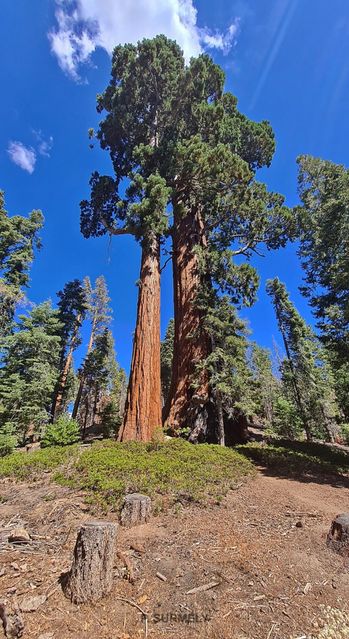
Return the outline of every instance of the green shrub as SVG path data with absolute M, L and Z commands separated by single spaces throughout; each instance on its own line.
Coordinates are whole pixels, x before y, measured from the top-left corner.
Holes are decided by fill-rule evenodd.
M 77 445 L 68 447 L 52 447 L 29 453 L 21 451 L 15 452 L 0 459 L 0 477 L 13 477 L 18 480 L 33 478 L 39 475 L 43 472 L 49 471 L 62 465 L 72 463 L 72 461 L 79 453 Z
M 272 431 L 277 435 L 290 439 L 296 439 L 302 432 L 303 426 L 295 406 L 284 397 L 278 397 L 274 409 L 274 415 L 272 427 Z
M 12 453 L 16 444 L 16 438 L 13 436 L 5 434 L 0 434 L 0 457 L 4 457 Z
M 42 447 L 57 446 L 67 446 L 76 443 L 80 438 L 80 431 L 79 426 L 76 420 L 71 419 L 66 415 L 62 415 L 57 421 L 47 426 L 41 442 Z
M 131 492 L 139 492 L 147 494 L 156 500 L 169 504 L 178 501 L 204 503 L 212 500 L 216 502 L 218 496 L 225 495 L 241 478 L 254 472 L 252 464 L 234 450 L 215 445 L 203 444 L 196 446 L 178 438 L 162 442 L 149 443 L 133 442 L 120 443 L 111 441 L 96 443 L 83 452 L 67 472 L 59 473 L 55 478 L 59 483 L 82 489 L 90 493 L 94 501 L 106 507 L 118 508 L 125 494 Z
M 295 475 L 300 478 L 303 475 L 316 475 L 321 476 L 326 475 L 347 474 L 349 470 L 349 456 L 347 452 L 327 445 L 315 442 L 310 442 L 292 441 L 280 439 L 273 439 L 269 444 L 263 443 L 250 443 L 236 447 L 240 453 L 260 464 L 274 470 L 278 474 L 282 476 Z

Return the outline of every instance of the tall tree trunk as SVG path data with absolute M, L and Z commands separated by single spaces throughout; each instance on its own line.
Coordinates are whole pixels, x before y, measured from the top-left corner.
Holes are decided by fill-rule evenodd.
M 72 415 L 72 419 L 76 419 L 78 412 L 79 408 L 84 387 L 85 379 L 84 374 L 82 370 L 78 390 L 74 404 Z M 94 336 L 95 330 L 95 320 L 92 325 L 90 336 L 88 344 L 86 356 L 88 356 L 92 349 L 93 344 L 95 335 Z
M 286 336 L 284 330 L 280 326 L 280 331 L 282 336 L 287 358 L 290 368 L 292 376 L 292 383 L 293 385 L 296 403 L 298 407 L 306 435 L 307 441 L 310 442 L 312 441 L 313 437 L 309 422 L 306 415 L 306 411 L 303 402 L 300 390 L 298 384 L 296 373 L 290 351 Z
M 81 314 L 76 319 L 76 323 L 72 337 L 70 341 L 68 352 L 63 362 L 63 366 L 60 375 L 56 388 L 52 408 L 52 421 L 54 421 L 59 415 L 62 409 L 63 400 L 68 376 L 72 363 L 73 353 L 75 349 L 81 323 Z
M 164 409 L 164 421 L 174 434 L 180 428 L 189 427 L 191 431 L 190 440 L 195 441 L 200 441 L 206 438 L 208 423 L 208 415 L 209 385 L 206 371 L 197 372 L 197 365 L 205 359 L 210 352 L 210 341 L 202 327 L 202 314 L 197 304 L 197 299 L 200 289 L 201 278 L 199 268 L 198 258 L 194 247 L 206 245 L 206 240 L 203 223 L 199 210 L 195 211 L 183 212 L 180 206 L 174 206 L 173 257 L 175 334 L 174 339 L 174 352 L 171 384 L 168 400 Z
M 158 236 L 153 235 L 143 246 L 142 254 L 136 325 L 130 376 L 127 393 L 124 420 L 118 436 L 119 441 L 137 440 L 142 441 L 149 441 L 157 428 L 161 427 L 161 393 L 160 370 L 160 242 Z

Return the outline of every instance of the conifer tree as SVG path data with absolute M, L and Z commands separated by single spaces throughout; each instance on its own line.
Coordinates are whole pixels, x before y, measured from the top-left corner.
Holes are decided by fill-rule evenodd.
M 79 418 L 82 428 L 82 436 L 85 437 L 87 428 L 97 426 L 105 430 L 111 427 L 102 423 L 102 418 L 106 413 L 109 419 L 111 410 L 117 413 L 117 377 L 119 372 L 114 349 L 114 341 L 110 330 L 106 328 L 102 332 L 96 335 L 93 348 L 87 356 L 84 363 L 84 385 L 81 400 Z M 113 401 L 113 405 L 106 412 L 106 407 Z M 114 432 L 116 432 L 118 424 L 114 424 Z M 121 398 L 121 386 L 120 388 L 120 400 Z
M 15 434 L 20 442 L 24 442 L 27 437 L 38 438 L 49 419 L 53 391 L 59 374 L 62 325 L 57 311 L 53 309 L 48 301 L 33 308 L 29 315 L 20 315 L 14 331 L 3 340 L 3 351 L 0 370 L 0 401 L 3 406 L 3 411 L 0 416 L 0 431 Z
M 60 373 L 57 382 L 53 398 L 52 407 L 52 420 L 54 421 L 63 410 L 66 396 L 69 389 L 67 384 L 72 366 L 73 356 L 73 352 L 81 344 L 80 330 L 87 308 L 86 294 L 83 283 L 76 279 L 69 282 L 65 285 L 63 290 L 58 292 L 58 296 L 59 300 L 58 304 L 59 318 L 62 327 L 61 336 Z
M 207 289 L 207 299 L 211 300 L 210 289 L 216 287 L 229 296 L 234 304 L 241 301 L 252 303 L 258 280 L 255 270 L 247 263 L 239 265 L 232 260 L 239 254 L 249 258 L 260 242 L 271 248 L 284 245 L 290 232 L 291 217 L 279 195 L 268 193 L 265 186 L 254 181 L 255 170 L 270 163 L 274 149 L 273 133 L 268 122 L 254 123 L 238 112 L 236 97 L 223 91 L 224 73 L 208 56 L 202 55 L 185 65 L 183 55 L 177 45 L 163 36 L 134 45 L 116 47 L 113 58 L 112 80 L 97 104 L 108 113 L 100 125 L 98 136 L 102 146 L 110 151 L 116 179 L 93 175 L 91 200 L 82 204 L 82 230 L 85 235 L 134 232 L 144 239 L 144 230 L 155 227 L 158 240 L 166 230 L 166 220 L 163 211 L 167 203 L 171 204 L 173 224 L 169 230 L 173 243 L 175 333 L 172 378 L 168 401 L 164 411 L 167 424 L 174 432 L 184 424 L 197 433 L 200 424 L 200 439 L 204 438 L 208 425 L 208 406 L 213 403 L 207 369 L 201 369 L 199 382 L 194 392 L 193 383 L 198 381 L 198 365 L 211 354 L 212 342 L 203 328 L 202 290 Z M 150 389 L 148 380 L 158 380 L 159 373 L 143 363 L 151 354 L 146 328 L 136 334 L 126 414 L 133 403 L 138 404 L 138 388 Z M 159 278 L 153 278 L 145 289 L 146 273 L 142 271 L 140 298 L 145 290 L 151 291 L 150 300 L 159 299 Z M 153 328 L 156 314 L 156 345 L 159 333 L 158 309 L 148 303 L 147 324 Z M 133 180 L 125 202 L 118 192 L 119 181 L 126 176 Z M 147 422 L 152 403 L 143 398 L 141 415 Z M 132 200 L 133 193 L 138 197 L 136 211 L 143 215 L 134 219 Z M 157 186 L 157 198 L 151 197 L 153 185 Z M 145 229 L 142 221 L 152 222 Z M 142 315 L 143 304 L 139 304 L 138 311 Z M 150 396 L 160 396 L 157 389 Z M 147 264 L 147 272 L 152 273 L 152 268 Z
M 33 260 L 35 248 L 40 248 L 40 242 L 38 234 L 43 224 L 43 217 L 41 211 L 32 211 L 28 217 L 16 216 L 10 217 L 4 207 L 4 194 L 0 190 L 0 337 L 6 335 L 10 330 L 16 306 L 24 294 L 23 289 L 28 286 L 29 278 L 29 267 Z
M 285 285 L 276 278 L 267 282 L 267 292 L 271 297 L 285 349 L 287 359 L 283 365 L 283 382 L 285 386 L 292 388 L 294 400 L 308 440 L 312 439 L 314 435 L 325 434 L 329 441 L 333 441 L 336 433 L 336 416 L 337 410 L 333 385 L 333 377 L 324 350 L 312 330 L 300 315 L 290 300 Z
M 165 337 L 161 344 L 161 382 L 163 403 L 166 403 L 171 383 L 172 365 L 173 360 L 174 338 L 174 320 L 170 318 L 166 331 Z
M 177 69 L 183 64 L 182 55 L 177 45 L 161 36 L 150 40 L 145 40 L 136 46 L 128 45 L 116 47 L 113 55 L 111 80 L 106 90 L 98 99 L 98 112 L 106 111 L 106 116 L 101 122 L 97 136 L 102 147 L 109 151 L 114 170 L 114 177 L 100 176 L 96 173 L 91 178 L 91 199 L 81 203 L 81 227 L 83 235 L 87 237 L 108 233 L 114 235 L 132 234 L 140 242 L 142 250 L 136 326 L 124 421 L 119 435 L 122 440 L 132 439 L 149 440 L 154 430 L 161 425 L 160 342 L 160 241 L 167 227 L 166 205 L 170 194 L 164 179 L 160 177 L 156 162 L 145 172 L 142 157 L 158 153 L 159 142 L 165 133 L 168 124 L 166 115 L 169 110 L 177 76 Z M 131 182 L 124 197 L 122 187 L 125 177 Z
M 349 252 L 349 170 L 342 165 L 309 156 L 300 156 L 298 160 L 299 170 L 299 192 L 302 204 L 297 210 L 299 219 L 300 245 L 299 253 L 305 273 L 305 285 L 301 290 L 309 299 L 321 332 L 321 339 L 328 349 L 335 374 L 335 380 L 338 398 L 345 417 L 349 421 Z
M 96 280 L 94 289 L 92 289 L 91 282 L 87 276 L 84 280 L 84 284 L 87 316 L 91 324 L 90 335 L 88 343 L 86 356 L 89 355 L 95 343 L 97 336 L 103 333 L 110 323 L 111 319 L 111 313 L 109 305 L 110 299 L 108 295 L 107 285 L 103 276 L 99 276 Z M 72 413 L 72 418 L 75 419 L 78 413 L 80 403 L 83 392 L 85 375 L 84 374 L 84 364 L 79 372 L 79 385 Z
M 253 379 L 253 388 L 256 404 L 256 414 L 268 427 L 272 427 L 274 418 L 275 404 L 279 395 L 281 394 L 280 381 L 274 376 L 272 364 L 271 355 L 269 350 L 253 343 L 251 348 L 250 357 L 250 363 Z

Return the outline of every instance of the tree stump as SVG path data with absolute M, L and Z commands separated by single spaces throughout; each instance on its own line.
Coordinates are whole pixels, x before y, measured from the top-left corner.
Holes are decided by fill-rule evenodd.
M 339 515 L 332 521 L 331 528 L 328 534 L 327 539 L 327 545 L 331 548 L 337 552 L 342 555 L 349 555 L 349 513 L 345 513 Z
M 64 594 L 75 604 L 97 601 L 109 592 L 112 588 L 114 559 L 118 524 L 102 521 L 91 521 L 83 524 L 78 535 L 74 551 L 74 556 L 71 569 L 62 579 L 62 586 Z
M 151 501 L 149 497 L 141 494 L 134 493 L 132 494 L 126 495 L 123 508 L 121 514 L 121 524 L 126 527 L 130 527 L 145 523 L 148 521 L 151 513 Z

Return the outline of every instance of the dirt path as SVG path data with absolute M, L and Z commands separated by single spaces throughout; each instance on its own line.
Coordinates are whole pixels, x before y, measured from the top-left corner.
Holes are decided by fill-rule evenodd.
M 2 528 L 10 519 L 20 516 L 34 540 L 30 546 L 17 549 L 2 544 L 0 560 L 0 594 L 12 605 L 28 596 L 46 594 L 49 599 L 35 612 L 25 614 L 25 636 L 38 638 L 44 633 L 53 633 L 44 639 L 133 639 L 147 636 L 156 639 L 171 637 L 178 639 L 291 639 L 334 636 L 338 639 L 349 638 L 349 626 L 345 627 L 345 619 L 332 620 L 332 636 L 321 622 L 332 613 L 323 609 L 327 607 L 347 613 L 349 606 L 349 567 L 343 559 L 326 548 L 325 539 L 332 518 L 340 512 L 349 511 L 349 490 L 343 486 L 281 479 L 259 472 L 257 477 L 233 492 L 218 505 L 204 509 L 196 506 L 182 506 L 153 518 L 150 524 L 119 533 L 119 548 L 127 554 L 133 566 L 134 583 L 128 582 L 123 562 L 118 560 L 115 569 L 115 588 L 109 597 L 92 607 L 75 607 L 63 597 L 58 582 L 59 575 L 69 567 L 76 533 L 82 521 L 92 517 L 82 495 L 50 484 L 49 479 L 32 485 L 4 482 L 0 483 Z M 147 624 L 139 611 L 117 597 L 124 597 L 138 603 L 147 613 Z M 196 594 L 186 594 L 190 589 L 216 581 L 216 587 Z M 160 572 L 168 581 L 162 581 L 155 575 Z M 116 514 L 109 514 L 108 519 L 116 519 Z

